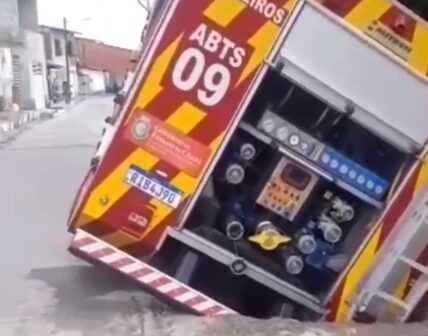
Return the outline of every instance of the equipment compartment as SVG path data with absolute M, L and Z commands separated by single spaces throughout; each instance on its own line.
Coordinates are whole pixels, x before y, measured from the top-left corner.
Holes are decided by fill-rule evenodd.
M 280 75 L 271 68 L 267 73 L 261 86 L 224 151 L 191 214 L 184 228 L 229 252 L 235 254 L 237 260 L 251 263 L 289 284 L 319 299 L 323 300 L 334 285 L 378 219 L 385 204 L 391 196 L 391 186 L 399 183 L 411 160 L 402 152 L 369 131 Z M 245 265 L 229 265 L 233 274 L 242 275 Z M 213 204 L 209 212 L 204 211 L 207 200 Z M 202 246 L 199 252 L 204 253 Z
M 425 126 L 425 112 L 428 101 L 427 90 L 428 82 L 408 69 L 407 64 L 398 59 L 392 53 L 364 34 L 356 34 L 349 24 L 335 16 L 314 1 L 303 1 L 302 7 L 286 36 L 277 55 L 272 62 L 277 66 L 283 65 L 282 72 L 302 84 L 308 89 L 327 100 L 342 112 L 346 112 L 347 107 L 352 106 L 352 118 L 386 138 L 410 153 L 421 149 L 427 140 L 427 132 Z M 406 94 L 402 94 L 402 89 L 406 87 Z

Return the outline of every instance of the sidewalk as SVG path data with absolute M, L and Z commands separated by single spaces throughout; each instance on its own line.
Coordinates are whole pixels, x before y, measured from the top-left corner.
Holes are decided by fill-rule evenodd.
M 40 121 L 51 119 L 78 104 L 84 99 L 79 97 L 74 100 L 68 104 L 58 104 L 53 107 L 40 110 L 33 111 L 5 112 L 0 112 L 0 143 L 8 133 L 15 132 L 19 130 L 25 126 Z

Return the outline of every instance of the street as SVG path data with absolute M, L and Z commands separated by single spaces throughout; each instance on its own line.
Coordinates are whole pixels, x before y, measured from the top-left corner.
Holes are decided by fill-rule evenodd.
M 129 284 L 83 263 L 69 254 L 66 249 L 71 236 L 66 231 L 66 219 L 72 200 L 87 169 L 90 159 L 103 127 L 103 119 L 111 110 L 111 98 L 92 98 L 53 119 L 34 126 L 18 135 L 16 139 L 0 149 L 0 207 L 2 211 L 3 242 L 1 246 L 0 263 L 2 276 L 0 290 L 0 335 L 45 335 L 66 330 L 84 330 L 88 332 L 135 309 L 135 297 Z
M 321 325 L 302 325 L 295 322 L 278 320 L 260 321 L 239 317 L 232 317 L 216 320 L 187 316 L 174 312 L 127 281 L 113 273 L 86 264 L 71 256 L 66 250 L 70 237 L 66 230 L 66 219 L 71 202 L 86 171 L 95 146 L 100 136 L 104 118 L 111 110 L 111 97 L 94 97 L 86 100 L 51 120 L 32 126 L 0 149 L 0 198 L 3 234 L 0 257 L 1 274 L 0 289 L 0 335 L 44 336 L 49 335 L 72 336 L 95 335 L 118 336 L 143 335 L 147 336 L 236 335 L 328 336 L 357 335 L 426 336 L 426 328 L 418 326 L 409 327 L 404 331 L 392 326 L 378 327 L 336 327 Z

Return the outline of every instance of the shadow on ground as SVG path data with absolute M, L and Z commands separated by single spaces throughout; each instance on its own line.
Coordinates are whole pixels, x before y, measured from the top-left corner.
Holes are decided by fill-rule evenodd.
M 27 279 L 33 286 L 33 295 L 28 298 L 27 307 L 22 311 L 23 315 L 8 326 L 0 322 L 0 335 L 37 336 L 55 335 L 60 336 L 230 336 L 396 336 L 428 336 L 428 325 L 420 324 L 403 326 L 397 325 L 335 325 L 324 323 L 301 323 L 294 321 L 277 319 L 259 320 L 238 316 L 231 316 L 219 318 L 203 318 L 173 312 L 167 307 L 137 288 L 127 280 L 108 270 L 88 266 L 75 265 L 32 270 Z
M 80 331 L 87 335 L 97 334 L 101 330 L 109 336 L 111 331 L 114 336 L 120 328 L 125 332 L 132 332 L 132 335 L 139 335 L 145 312 L 159 311 L 167 312 L 168 308 L 136 287 L 132 282 L 116 273 L 106 269 L 80 265 L 67 266 L 32 270 L 26 279 L 47 285 L 52 299 L 48 301 L 42 312 L 40 312 L 45 322 L 53 325 L 56 332 L 67 330 Z

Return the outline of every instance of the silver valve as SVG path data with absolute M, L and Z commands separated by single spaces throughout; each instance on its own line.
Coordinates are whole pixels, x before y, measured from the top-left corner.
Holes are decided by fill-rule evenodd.
M 335 223 L 332 219 L 325 215 L 322 215 L 318 224 L 318 228 L 323 232 L 323 236 L 326 241 L 332 244 L 338 243 L 341 240 L 343 233 L 342 229 Z
M 243 225 L 240 221 L 235 220 L 230 222 L 226 225 L 226 234 L 228 238 L 234 241 L 240 240 L 244 235 L 245 231 L 245 229 Z
M 301 256 L 297 255 L 291 255 L 285 258 L 285 267 L 288 273 L 292 274 L 293 275 L 297 275 L 301 273 L 303 271 L 304 267 L 304 262 Z
M 339 223 L 352 221 L 351 220 L 354 218 L 355 214 L 354 210 L 349 204 L 337 197 L 335 197 L 332 201 L 331 206 L 332 204 L 329 214 L 335 221 Z
M 234 185 L 238 185 L 238 184 L 242 183 L 245 177 L 245 170 L 241 165 L 237 164 L 230 164 L 226 170 L 225 177 L 227 182 Z
M 311 254 L 315 251 L 317 247 L 317 243 L 313 235 L 309 234 L 304 234 L 298 238 L 297 247 L 300 252 L 307 255 Z
M 240 156 L 243 160 L 248 161 L 253 160 L 256 154 L 256 149 L 253 144 L 249 143 L 246 143 L 242 145 L 240 149 Z

